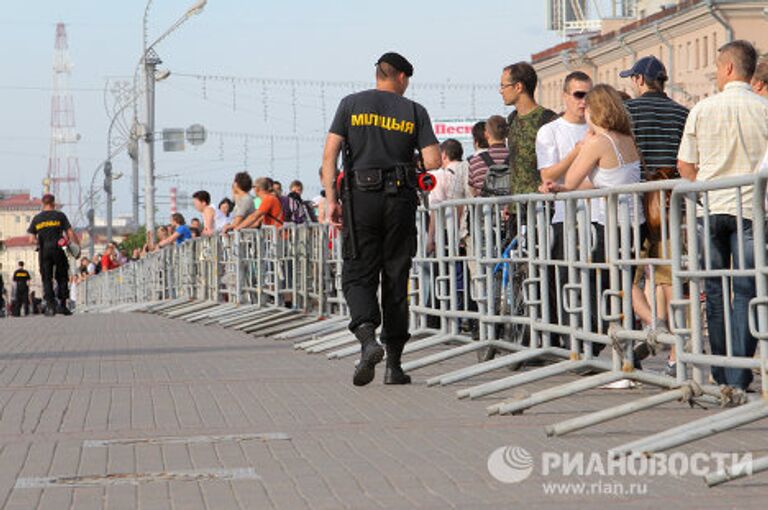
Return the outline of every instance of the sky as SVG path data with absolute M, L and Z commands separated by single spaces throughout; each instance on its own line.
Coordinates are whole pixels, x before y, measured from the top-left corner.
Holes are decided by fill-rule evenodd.
M 482 118 L 507 111 L 498 98 L 497 86 L 501 68 L 559 42 L 556 34 L 545 31 L 545 3 L 516 0 L 485 0 L 481 3 L 452 0 L 390 0 L 383 2 L 340 0 L 276 2 L 236 0 L 209 0 L 204 12 L 191 18 L 155 48 L 171 76 L 157 84 L 156 129 L 204 125 L 209 134 L 205 144 L 179 152 L 163 152 L 162 142 L 156 145 L 158 220 L 168 215 L 170 188 L 176 187 L 181 198 L 198 189 L 209 189 L 215 202 L 226 195 L 234 172 L 246 169 L 254 176 L 269 175 L 287 185 L 293 178 L 301 178 L 310 197 L 320 191 L 317 179 L 323 138 L 340 98 L 373 82 L 373 64 L 384 51 L 399 51 L 415 64 L 412 97 L 426 106 L 433 118 Z M 0 79 L 0 188 L 24 188 L 39 196 L 48 164 L 55 23 L 66 22 L 73 69 L 70 80 L 80 141 L 77 145 L 83 199 L 88 196 L 95 172 L 107 153 L 107 131 L 111 113 L 126 101 L 117 91 L 128 86 L 141 53 L 144 0 L 38 0 L 8 3 L 0 12 L 0 58 L 5 70 Z M 159 36 L 193 4 L 193 0 L 154 0 L 148 20 L 150 42 Z M 113 157 L 114 172 L 125 175 L 114 182 L 116 216 L 130 213 L 131 164 L 124 150 Z M 122 120 L 113 137 L 117 147 L 125 136 Z M 96 217 L 104 217 L 104 199 L 96 196 Z M 451 88 L 456 84 L 478 84 L 474 95 L 466 88 Z M 144 189 L 143 172 L 139 189 Z

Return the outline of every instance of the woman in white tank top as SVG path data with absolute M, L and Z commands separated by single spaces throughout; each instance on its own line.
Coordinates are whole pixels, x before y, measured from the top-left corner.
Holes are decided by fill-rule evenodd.
M 539 190 L 547 193 L 568 191 L 578 189 L 611 188 L 639 182 L 641 175 L 640 159 L 631 130 L 631 120 L 617 91 L 610 86 L 601 84 L 594 87 L 586 97 L 586 105 L 585 116 L 590 129 L 576 159 L 566 172 L 564 183 L 560 184 L 553 181 L 544 181 Z M 605 225 L 605 215 L 604 200 L 593 201 L 592 221 Z M 634 197 L 630 197 L 629 207 L 632 221 L 642 224 L 645 220 L 641 206 L 638 219 L 634 217 Z

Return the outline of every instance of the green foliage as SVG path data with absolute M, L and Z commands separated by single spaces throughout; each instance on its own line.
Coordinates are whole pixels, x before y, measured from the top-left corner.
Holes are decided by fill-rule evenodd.
M 136 232 L 126 237 L 119 247 L 121 250 L 125 249 L 130 255 L 136 247 L 141 250 L 146 242 L 146 229 L 143 225 L 137 229 Z

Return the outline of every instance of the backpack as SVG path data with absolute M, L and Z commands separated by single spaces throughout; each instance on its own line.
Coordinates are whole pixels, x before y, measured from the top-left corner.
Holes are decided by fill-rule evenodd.
M 502 196 L 509 195 L 511 184 L 511 172 L 509 162 L 509 158 L 501 163 L 496 163 L 488 152 L 483 152 L 478 155 L 488 166 L 488 172 L 485 178 L 481 192 L 481 196 L 485 197 Z
M 287 206 L 285 210 L 286 221 L 298 224 L 318 222 L 316 216 L 312 207 L 309 206 L 306 201 L 301 200 L 300 196 L 299 196 L 294 193 L 290 193 L 286 198 Z

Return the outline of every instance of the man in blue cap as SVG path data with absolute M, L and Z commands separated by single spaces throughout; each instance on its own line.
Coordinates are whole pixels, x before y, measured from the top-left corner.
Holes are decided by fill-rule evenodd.
M 668 76 L 665 67 L 661 61 L 652 55 L 639 59 L 630 69 L 620 72 L 621 77 L 631 79 L 636 98 L 627 101 L 626 105 L 631 116 L 634 136 L 643 161 L 643 179 L 645 180 L 661 169 L 676 169 L 678 150 L 688 114 L 688 109 L 669 98 L 664 92 Z
M 342 288 L 352 317 L 349 328 L 361 343 L 361 356 L 354 373 L 353 384 L 363 387 L 375 378 L 375 366 L 384 358 L 384 349 L 376 337 L 376 329 L 382 325 L 381 340 L 386 349 L 387 361 L 384 384 L 409 384 L 411 378 L 403 372 L 400 359 L 404 347 L 409 338 L 407 291 L 409 273 L 416 246 L 417 183 L 414 151 L 420 151 L 424 169 L 431 170 L 441 167 L 440 151 L 427 111 L 420 105 L 404 97 L 414 67 L 401 55 L 390 52 L 381 56 L 376 63 L 376 88 L 347 96 L 340 103 L 327 137 L 323 159 L 322 177 L 327 201 L 326 212 L 330 223 L 342 228 L 343 246 Z M 338 155 L 343 151 L 344 165 L 343 197 L 338 197 L 335 182 Z M 377 295 L 381 287 L 381 306 Z M 343 204 L 343 224 L 341 218 Z

